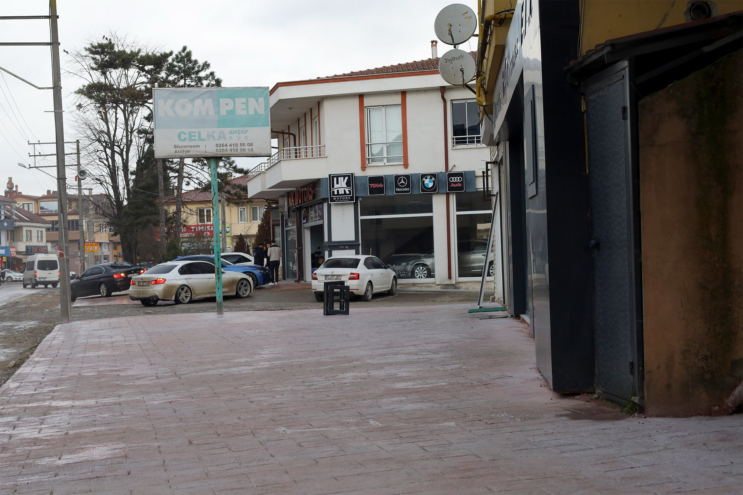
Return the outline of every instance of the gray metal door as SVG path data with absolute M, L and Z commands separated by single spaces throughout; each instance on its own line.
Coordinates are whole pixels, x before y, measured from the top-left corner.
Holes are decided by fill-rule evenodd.
M 632 179 L 627 68 L 620 64 L 590 80 L 586 95 L 586 119 L 591 202 L 590 209 L 594 274 L 594 313 L 596 376 L 597 393 L 627 403 L 633 396 L 637 396 L 636 371 L 637 354 L 634 297 Z

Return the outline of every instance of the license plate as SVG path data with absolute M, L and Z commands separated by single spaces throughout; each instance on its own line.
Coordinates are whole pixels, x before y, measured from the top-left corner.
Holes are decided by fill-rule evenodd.
M 148 286 L 149 284 L 149 282 L 145 281 L 138 281 L 137 284 L 137 286 Z
M 341 276 L 339 275 L 326 275 L 325 278 L 325 280 L 341 280 Z

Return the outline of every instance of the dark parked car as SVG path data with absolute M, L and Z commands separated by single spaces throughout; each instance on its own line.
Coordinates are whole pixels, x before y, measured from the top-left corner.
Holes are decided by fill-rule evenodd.
M 139 275 L 144 271 L 141 267 L 132 265 L 124 262 L 114 262 L 105 264 L 97 265 L 87 269 L 77 279 L 72 281 L 70 285 L 71 289 L 71 299 L 73 302 L 79 297 L 98 295 L 102 297 L 110 297 L 112 293 L 117 292 L 128 291 L 130 285 L 131 277 Z
M 435 264 L 433 254 L 396 254 L 388 257 L 385 261 L 397 274 L 401 278 L 407 278 L 426 279 L 434 276 L 435 272 Z

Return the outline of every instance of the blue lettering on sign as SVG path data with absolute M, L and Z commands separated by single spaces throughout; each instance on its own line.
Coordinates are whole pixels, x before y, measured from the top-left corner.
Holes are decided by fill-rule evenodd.
M 182 131 L 178 133 L 178 137 L 179 141 L 186 141 L 187 139 L 187 133 Z

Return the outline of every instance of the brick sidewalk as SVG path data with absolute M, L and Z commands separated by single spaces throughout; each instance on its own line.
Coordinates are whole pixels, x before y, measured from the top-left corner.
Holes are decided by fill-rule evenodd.
M 461 306 L 418 307 L 381 310 L 352 306 L 352 317 L 322 317 L 320 309 L 310 311 L 161 315 L 78 322 L 56 328 L 12 379 L 0 389 L 0 493 L 133 493 L 364 494 L 577 493 L 668 493 L 697 490 L 704 493 L 740 493 L 742 477 L 743 417 L 632 420 L 603 405 L 550 393 L 534 366 L 534 344 L 522 325 L 512 320 L 481 320 Z

